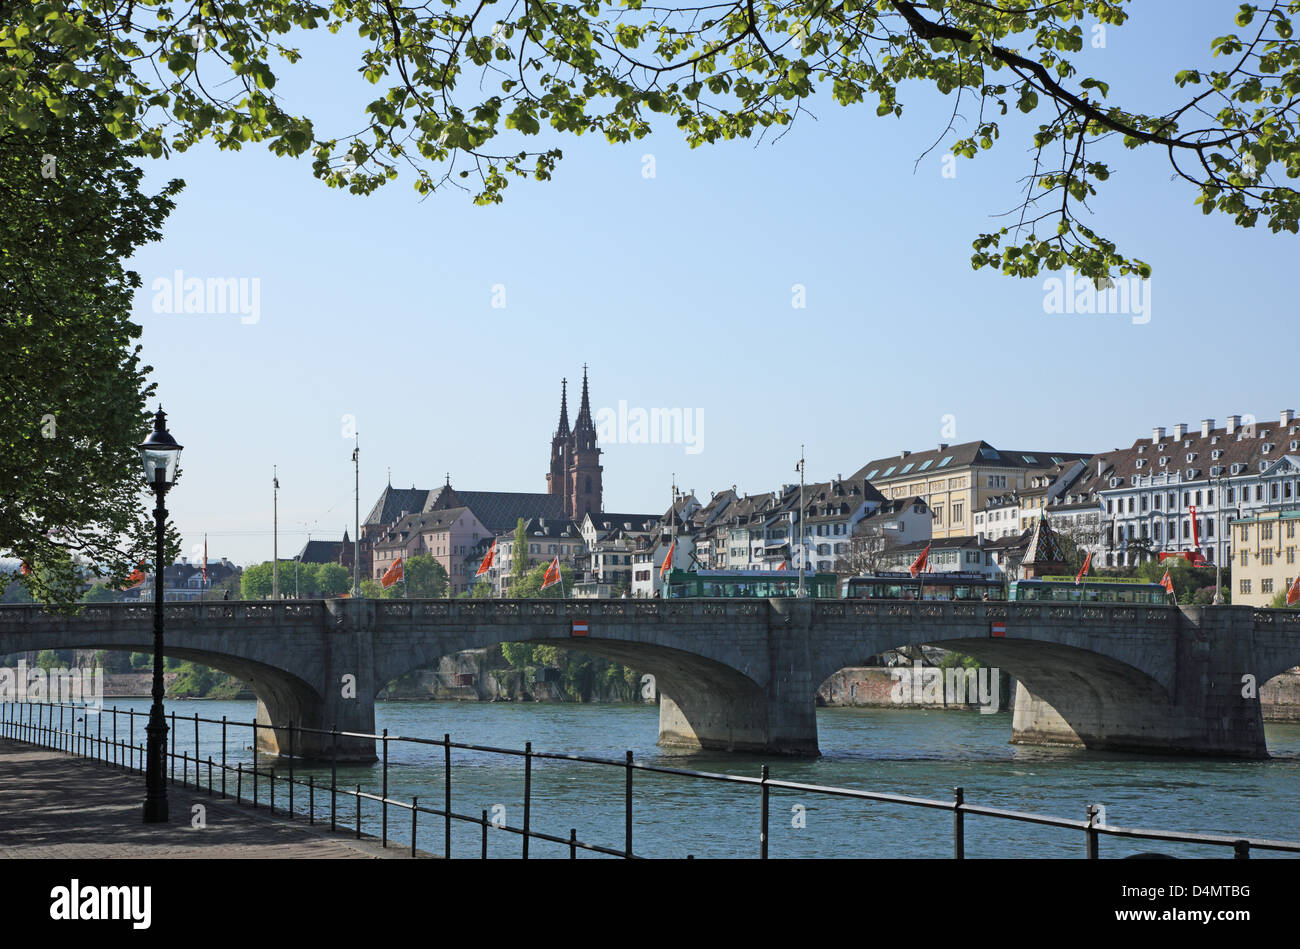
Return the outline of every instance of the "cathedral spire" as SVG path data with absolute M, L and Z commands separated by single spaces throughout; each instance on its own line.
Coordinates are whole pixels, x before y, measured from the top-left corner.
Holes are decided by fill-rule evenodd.
M 595 430 L 591 415 L 589 399 L 587 372 L 587 366 L 584 362 L 583 371 L 583 385 L 580 410 L 574 428 L 575 432 L 582 431 L 590 432 Z
M 560 418 L 557 434 L 562 436 L 566 436 L 570 433 L 567 408 L 567 378 L 562 379 L 562 398 Z

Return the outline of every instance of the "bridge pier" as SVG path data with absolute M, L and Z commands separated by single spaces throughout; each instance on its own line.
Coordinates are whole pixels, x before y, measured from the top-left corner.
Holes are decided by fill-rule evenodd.
M 659 745 L 671 747 L 787 755 L 818 755 L 815 697 L 818 684 L 812 681 L 809 650 L 813 611 L 810 600 L 769 599 L 765 652 L 758 665 L 767 667 L 766 683 L 760 685 L 747 678 L 719 675 L 693 676 L 686 670 L 675 670 L 660 677 Z M 706 635 L 728 635 L 725 625 Z
M 374 681 L 374 602 L 365 600 L 337 599 L 325 601 L 326 619 L 322 652 L 308 688 L 287 688 L 281 683 L 252 683 L 258 698 L 257 720 L 259 725 L 276 726 L 258 729 L 258 753 L 276 756 L 287 755 L 292 747 L 295 758 L 324 762 L 371 763 L 378 760 L 374 740 L 341 736 L 336 742 L 332 735 L 319 732 L 342 731 L 364 734 L 375 734 L 375 697 L 381 684 Z
M 1076 746 L 1106 751 L 1261 759 L 1268 758 L 1258 691 L 1270 673 L 1261 667 L 1254 646 L 1253 611 L 1239 608 L 1181 607 L 1178 618 L 1172 675 L 1167 687 L 1150 680 L 1117 677 L 1083 663 L 1055 663 L 1049 668 L 1028 667 L 1024 673 L 1031 686 L 1020 680 L 1013 713 L 1011 743 Z M 1051 705 L 1038 694 L 1051 695 Z

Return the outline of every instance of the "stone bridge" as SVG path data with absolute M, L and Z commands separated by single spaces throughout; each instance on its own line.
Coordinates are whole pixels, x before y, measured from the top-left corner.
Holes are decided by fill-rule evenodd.
M 329 600 L 166 604 L 166 655 L 198 662 L 238 676 L 257 694 L 259 722 L 374 733 L 374 698 L 388 682 L 455 652 L 517 640 L 580 649 L 655 675 L 660 700 L 660 744 L 782 754 L 818 754 L 814 693 L 829 675 L 897 647 L 927 644 L 951 648 L 1007 672 L 1019 681 L 1011 740 L 1147 753 L 1267 758 L 1258 691 L 1267 680 L 1300 662 L 1300 611 L 1257 610 L 1247 607 L 1086 606 L 1044 603 L 868 602 L 840 600 L 559 600 Z M 47 612 L 36 606 L 0 606 L 0 654 L 72 648 L 152 652 L 152 605 L 86 605 L 74 617 Z M 374 760 L 373 742 L 351 741 L 340 748 L 341 759 Z M 329 757 L 328 742 L 302 737 L 296 745 L 304 757 Z M 266 730 L 259 741 L 269 754 L 287 746 L 287 732 Z M 587 625 L 586 636 L 575 635 L 575 623 Z

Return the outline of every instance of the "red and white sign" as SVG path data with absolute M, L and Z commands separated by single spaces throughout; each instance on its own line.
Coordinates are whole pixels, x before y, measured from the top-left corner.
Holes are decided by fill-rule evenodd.
M 993 621 L 990 628 L 991 636 L 995 638 L 1004 638 L 1006 634 L 1006 625 L 1005 621 Z
M 572 624 L 572 635 L 576 637 L 587 637 L 589 628 L 587 620 L 574 620 Z

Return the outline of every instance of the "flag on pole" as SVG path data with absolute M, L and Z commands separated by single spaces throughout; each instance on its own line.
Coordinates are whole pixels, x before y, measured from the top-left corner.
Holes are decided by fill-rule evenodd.
M 660 569 L 660 578 L 662 579 L 672 568 L 673 558 L 675 547 L 675 540 L 671 542 L 664 561 Z
M 127 578 L 128 584 L 127 589 L 131 589 L 142 585 L 146 579 L 145 574 L 141 569 L 144 563 L 142 560 Z
M 560 583 L 562 579 L 559 562 L 557 556 L 547 568 L 543 578 L 541 589 L 544 590 L 550 586 Z
M 1191 523 L 1193 539 L 1193 549 L 1199 551 L 1199 530 L 1196 512 L 1196 508 L 1193 504 L 1190 508 Z
M 20 570 L 21 575 L 29 575 L 32 573 L 32 569 L 29 563 L 25 560 L 21 561 Z
M 778 571 L 787 570 L 789 569 L 789 562 L 782 562 L 777 568 Z
M 1090 566 L 1091 552 L 1088 552 L 1081 569 L 1078 573 L 1075 580 L 1075 584 L 1079 585 L 1082 581 L 1084 577 L 1088 572 Z
M 1286 597 L 1286 604 L 1290 606 L 1300 602 L 1300 576 L 1297 576 L 1288 590 Z
M 1169 595 L 1175 595 L 1174 585 L 1169 570 L 1167 568 L 1159 584 L 1164 587 Z
M 403 562 L 402 558 L 398 558 L 388 569 L 381 578 L 381 586 L 386 589 L 390 587 L 396 582 L 404 579 Z
M 927 545 L 910 566 L 910 574 L 912 578 L 916 578 L 920 572 L 926 568 L 931 545 Z
M 493 566 L 495 559 L 497 544 L 496 540 L 494 539 L 482 562 L 475 575 L 476 577 L 480 577 L 487 573 Z

